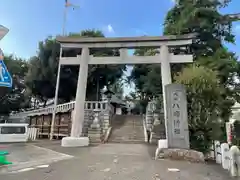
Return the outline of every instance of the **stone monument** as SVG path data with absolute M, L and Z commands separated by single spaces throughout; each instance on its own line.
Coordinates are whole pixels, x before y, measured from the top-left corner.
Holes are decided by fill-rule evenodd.
M 165 86 L 166 104 L 167 121 L 166 128 L 166 132 L 168 144 L 168 148 L 190 149 L 189 138 L 188 121 L 187 106 L 186 91 L 184 86 L 180 84 L 169 84 Z

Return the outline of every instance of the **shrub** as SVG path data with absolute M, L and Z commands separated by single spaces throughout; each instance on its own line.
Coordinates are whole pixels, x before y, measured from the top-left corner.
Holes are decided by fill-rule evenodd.
M 183 84 L 185 85 L 187 93 L 188 109 L 188 118 L 189 126 L 190 144 L 191 148 L 205 153 L 209 151 L 212 144 L 212 140 L 217 140 L 220 136 L 222 131 L 220 130 L 222 124 L 219 117 L 219 102 L 221 102 L 221 93 L 223 93 L 223 89 L 219 83 L 219 81 L 217 77 L 217 73 L 203 66 L 200 66 L 195 64 L 184 68 L 182 72 L 178 73 L 175 77 L 176 83 Z

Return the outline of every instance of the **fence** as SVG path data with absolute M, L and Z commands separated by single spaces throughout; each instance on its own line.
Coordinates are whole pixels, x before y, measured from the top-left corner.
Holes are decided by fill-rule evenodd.
M 222 145 L 219 141 L 215 141 L 214 144 L 214 155 L 216 162 L 216 163 L 221 165 L 223 169 L 228 170 L 230 172 L 231 176 L 240 176 L 240 171 L 238 175 L 236 172 L 240 170 L 239 164 L 240 166 L 239 157 L 240 154 L 236 151 L 239 154 L 235 154 L 238 156 L 234 157 L 232 154 L 233 152 L 234 151 L 230 150 L 230 147 L 228 143 L 222 143 Z M 239 170 L 236 170 L 237 169 Z
M 215 160 L 216 162 L 216 163 L 220 164 L 221 162 L 221 145 L 219 141 L 213 141 L 212 144 L 210 152 L 206 155 L 206 159 L 211 160 Z
M 28 128 L 27 130 L 27 134 L 28 140 L 35 141 L 36 140 L 38 136 L 39 130 L 38 128 Z

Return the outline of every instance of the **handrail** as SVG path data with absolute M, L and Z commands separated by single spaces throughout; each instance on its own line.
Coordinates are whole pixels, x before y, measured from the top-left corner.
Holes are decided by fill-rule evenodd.
M 54 111 L 54 107 L 51 106 L 51 107 L 42 108 L 34 110 L 22 112 L 12 114 L 9 116 L 13 118 L 18 117 L 24 117 L 36 115 L 47 114 L 52 113 Z M 108 102 L 106 101 L 86 101 L 85 104 L 85 110 L 91 110 L 96 109 L 103 110 L 107 109 L 107 106 Z M 71 102 L 57 105 L 56 112 L 65 112 L 75 108 L 75 101 L 73 101 Z

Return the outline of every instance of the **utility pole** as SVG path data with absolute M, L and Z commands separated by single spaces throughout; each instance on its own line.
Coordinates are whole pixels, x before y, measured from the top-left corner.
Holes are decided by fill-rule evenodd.
M 66 29 L 67 15 L 67 11 L 70 6 L 71 8 L 72 6 L 73 10 L 76 10 L 74 9 L 80 7 L 71 3 L 67 0 L 65 0 L 65 4 L 63 18 L 63 23 L 62 32 L 64 37 L 66 34 Z
M 67 7 L 65 4 L 64 11 L 63 20 L 62 33 L 64 37 L 65 35 L 66 21 L 67 19 Z
M 58 99 L 58 94 L 60 82 L 60 74 L 61 66 L 59 62 L 58 69 L 56 85 L 54 101 L 54 105 L 52 115 L 51 127 L 50 134 L 50 140 L 52 140 L 54 135 L 54 128 L 56 115 Z M 71 8 L 72 6 L 73 10 L 78 7 L 80 6 L 72 5 L 74 4 L 68 2 L 68 0 L 65 0 L 64 14 L 63 19 L 63 23 L 62 30 L 63 36 L 65 36 L 67 16 L 67 10 L 70 6 Z M 63 53 L 62 48 L 60 50 L 60 54 L 59 58 L 61 58 Z

